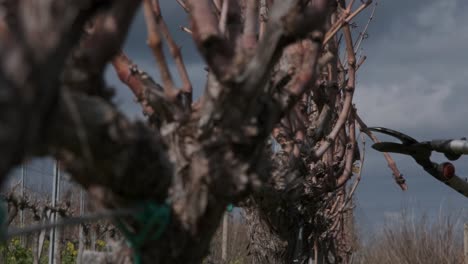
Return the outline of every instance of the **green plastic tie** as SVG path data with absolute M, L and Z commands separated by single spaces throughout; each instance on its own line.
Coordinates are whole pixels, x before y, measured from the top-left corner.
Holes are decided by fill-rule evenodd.
M 228 212 L 232 212 L 234 207 L 235 206 L 231 203 L 227 205 L 226 209 Z
M 142 227 L 139 233 L 135 234 L 129 230 L 123 222 L 119 219 L 117 219 L 117 227 L 121 230 L 129 245 L 134 250 L 134 264 L 142 264 L 142 259 L 140 250 L 144 243 L 149 240 L 154 241 L 160 238 L 166 229 L 170 221 L 170 216 L 171 212 L 169 204 L 158 205 L 152 202 L 144 204 L 142 211 L 134 216 L 135 220 L 140 223 Z

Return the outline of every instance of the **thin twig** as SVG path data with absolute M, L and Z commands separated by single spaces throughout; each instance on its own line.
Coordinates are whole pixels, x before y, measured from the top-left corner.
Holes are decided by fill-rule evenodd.
M 248 50 L 254 49 L 257 43 L 257 22 L 259 10 L 258 0 L 246 0 L 245 20 L 244 25 L 244 30 L 242 38 L 243 38 L 243 47 Z
M 268 20 L 268 4 L 266 0 L 261 0 L 260 3 L 259 22 L 259 37 L 260 41 L 262 39 L 265 32 L 267 20 Z
M 372 3 L 372 1 L 367 1 L 362 4 L 359 8 L 352 13 L 348 13 L 347 8 L 343 15 L 331 28 L 327 33 L 323 41 L 323 45 L 324 44 L 328 43 L 333 36 L 345 25 L 347 24 L 355 17 Z
M 406 182 L 405 178 L 403 176 L 400 172 L 396 165 L 396 163 L 393 159 L 389 153 L 383 153 L 384 156 L 388 164 L 388 166 L 392 171 L 394 178 L 396 182 L 400 187 L 403 191 L 407 190 L 408 188 L 405 182 Z M 356 119 L 358 123 L 360 128 L 365 134 L 369 136 L 374 143 L 378 143 L 380 142 L 376 136 L 370 131 L 367 128 L 367 126 L 356 112 Z
M 179 5 L 184 9 L 184 11 L 188 13 L 189 11 L 189 9 L 187 5 L 184 0 L 176 0 Z
M 165 92 L 167 93 L 169 98 L 175 99 L 176 93 L 173 80 L 171 76 L 169 68 L 163 51 L 162 44 L 162 39 L 160 33 L 160 28 L 157 22 L 161 18 L 156 16 L 153 10 L 151 0 L 144 0 L 144 10 L 145 18 L 148 30 L 148 46 L 150 47 L 157 62 L 159 70 L 163 84 Z
M 222 5 L 221 14 L 219 21 L 219 29 L 222 34 L 225 34 L 226 32 L 227 20 L 229 9 L 229 1 L 231 0 L 225 0 Z
M 358 61 L 356 70 L 359 70 L 362 65 L 363 65 L 367 58 L 367 56 L 363 56 L 359 58 L 359 61 Z
M 182 91 L 189 95 L 190 99 L 189 105 L 191 105 L 192 95 L 192 85 L 186 69 L 185 64 L 183 58 L 181 54 L 180 47 L 179 48 L 171 35 L 167 25 L 162 17 L 159 2 L 159 0 L 153 0 L 153 11 L 156 17 L 156 21 L 168 45 L 171 54 L 174 60 L 179 74 L 182 82 Z
M 185 32 L 191 35 L 193 34 L 192 30 L 186 27 L 182 26 L 181 25 L 180 29 Z
M 360 35 L 354 46 L 355 46 L 355 54 L 359 49 L 363 41 L 363 40 L 367 38 L 367 32 L 370 24 L 374 18 L 375 12 L 378 4 L 377 1 L 374 5 L 368 20 L 364 29 L 360 34 Z
M 341 176 L 338 177 L 336 182 L 337 188 L 339 188 L 345 185 L 346 183 L 350 178 L 352 174 L 352 168 L 355 158 L 356 139 L 355 130 L 355 121 L 354 114 L 350 112 L 350 117 L 348 122 L 349 128 L 349 142 L 347 146 L 346 154 L 345 167 Z
M 340 209 L 336 212 L 335 216 L 342 213 L 345 209 L 347 205 L 351 200 L 361 180 L 362 176 L 363 167 L 365 162 L 366 146 L 366 142 L 364 137 L 362 134 L 362 130 L 357 137 L 361 137 L 362 146 L 361 153 L 359 171 L 353 184 L 352 187 Z

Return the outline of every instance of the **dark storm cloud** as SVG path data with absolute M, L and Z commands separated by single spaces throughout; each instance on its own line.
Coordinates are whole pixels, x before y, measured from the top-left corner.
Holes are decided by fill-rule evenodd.
M 468 61 L 468 54 L 465 50 L 468 43 L 468 19 L 465 15 L 468 11 L 468 4 L 463 0 L 431 1 L 380 1 L 375 18 L 370 27 L 369 37 L 364 44 L 364 54 L 368 56 L 368 60 L 359 73 L 355 102 L 362 116 L 370 126 L 385 126 L 405 132 L 422 141 L 437 138 L 457 138 L 468 135 L 468 108 L 466 102 L 468 95 L 467 85 Z M 393 155 L 401 171 L 406 177 L 410 189 L 403 193 L 394 182 L 384 159 L 380 153 L 368 149 L 368 155 L 358 196 L 358 219 L 368 219 L 370 223 L 382 223 L 386 217 L 398 215 L 402 207 L 407 207 L 420 213 L 436 216 L 441 208 L 449 207 L 455 211 L 465 210 L 464 218 L 468 209 L 466 198 L 426 174 L 411 158 L 400 155 Z M 464 157 L 455 163 L 459 175 L 468 177 L 468 158 Z M 440 155 L 434 155 L 434 159 L 441 162 L 446 160 Z M 365 24 L 366 14 L 360 17 L 360 25 Z M 384 136 L 384 140 L 395 140 Z
M 468 70 L 468 53 L 464 51 L 468 41 L 468 19 L 463 14 L 468 11 L 468 5 L 463 1 L 449 0 L 447 1 L 422 1 L 423 5 L 414 5 L 410 12 L 411 16 L 390 21 L 386 24 L 386 28 L 396 28 L 392 32 L 372 35 L 366 44 L 364 52 L 370 58 L 359 74 L 359 84 L 357 89 L 356 102 L 369 122 L 374 123 L 378 121 L 415 132 L 419 129 L 425 133 L 429 130 L 436 132 L 442 132 L 451 129 L 468 135 L 468 126 L 463 122 L 468 113 L 468 109 L 463 100 L 468 94 L 466 88 L 466 74 Z M 371 25 L 374 31 L 378 32 L 383 22 Z M 401 16 L 401 11 L 395 9 L 392 13 L 397 17 Z M 404 1 L 392 1 L 393 6 L 397 7 Z M 377 21 L 382 20 L 377 16 Z

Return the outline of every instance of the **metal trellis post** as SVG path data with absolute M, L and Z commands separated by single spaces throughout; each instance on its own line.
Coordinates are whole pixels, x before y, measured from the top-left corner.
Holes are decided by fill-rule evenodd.
M 52 190 L 51 203 L 52 208 L 56 207 L 57 202 L 59 194 L 60 175 L 59 170 L 59 165 L 57 161 L 55 161 L 54 164 L 53 186 Z M 57 245 L 56 241 L 57 237 L 57 232 L 56 228 L 52 228 L 50 232 L 49 243 L 49 259 L 48 263 L 51 264 L 55 264 L 56 247 Z M 57 221 L 57 216 L 55 212 L 54 211 L 51 215 L 50 220 L 52 223 Z
M 79 246 L 77 258 L 77 264 L 82 264 L 82 259 L 84 248 L 84 235 L 83 224 L 80 224 L 79 227 Z M 84 213 L 84 194 L 82 188 L 80 191 L 80 215 L 81 217 Z
M 22 201 L 24 198 L 25 179 L 25 164 L 21 165 L 21 186 L 20 193 Z M 24 226 L 24 211 L 22 208 L 20 211 L 20 228 L 23 228 Z M 21 236 L 21 238 L 20 238 L 22 246 L 25 247 L 26 245 L 26 238 L 25 236 Z
M 464 252 L 465 264 L 468 264 L 468 222 L 464 224 Z
M 229 224 L 228 214 L 230 213 L 226 212 L 224 214 L 223 221 L 222 240 L 222 252 L 221 257 L 223 262 L 225 262 L 227 259 L 227 248 L 228 230 L 228 222 Z

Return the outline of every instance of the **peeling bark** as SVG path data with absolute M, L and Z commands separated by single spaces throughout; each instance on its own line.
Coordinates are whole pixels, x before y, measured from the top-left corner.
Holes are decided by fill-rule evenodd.
M 8 171 L 27 157 L 51 155 L 60 160 L 72 177 L 86 189 L 100 206 L 111 209 L 134 207 L 146 202 L 169 205 L 171 221 L 158 240 L 147 240 L 135 250 L 141 253 L 143 263 L 200 263 L 208 253 L 210 241 L 221 220 L 227 203 L 236 203 L 245 207 L 252 230 L 253 251 L 259 263 L 289 263 L 296 259 L 303 264 L 310 256 L 314 240 L 319 240 L 336 261 L 347 249 L 338 248 L 337 237 L 343 233 L 343 216 L 336 211 L 345 200 L 346 188 L 356 156 L 352 100 L 356 68 L 351 36 L 346 21 L 348 13 L 339 10 L 333 0 L 300 0 L 266 1 L 260 5 L 265 16 L 259 15 L 259 6 L 253 1 L 225 1 L 191 0 L 178 2 L 190 13 L 193 38 L 209 68 L 207 86 L 203 98 L 192 105 L 191 86 L 180 54 L 161 15 L 158 0 L 144 1 L 149 43 L 159 67 L 162 84 L 158 84 L 120 51 L 130 23 L 141 1 L 65 1 L 51 0 L 38 2 L 23 0 L 15 7 L 5 7 L 10 17 L 4 19 L 4 27 L 0 34 L 0 80 L 5 88 L 0 93 L 0 144 L 0 179 L 4 180 Z M 111 102 L 112 90 L 106 86 L 102 76 L 105 65 L 111 61 L 120 79 L 134 93 L 148 118 L 146 122 L 131 122 L 118 112 Z M 326 40 L 332 44 L 323 45 L 325 35 L 344 26 L 348 51 L 348 67 L 339 74 L 338 68 L 344 68 L 338 58 L 337 39 Z M 169 43 L 172 57 L 176 62 L 183 85 L 180 89 L 176 88 L 161 46 L 164 40 Z M 130 216 L 121 219 L 130 230 L 137 235 L 146 225 Z M 271 152 L 269 142 L 272 138 L 281 145 L 281 151 Z M 24 17 L 33 8 L 38 8 L 38 16 Z M 60 11 L 60 16 L 53 16 L 52 10 Z

